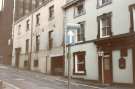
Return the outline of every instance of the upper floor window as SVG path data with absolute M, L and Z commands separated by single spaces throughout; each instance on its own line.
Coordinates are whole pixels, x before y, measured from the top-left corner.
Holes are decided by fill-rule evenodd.
M 29 39 L 27 39 L 26 42 L 26 55 L 28 53 L 29 49 Z
M 85 41 L 85 22 L 80 22 L 77 24 L 80 24 L 80 29 L 77 30 L 77 41 Z
M 49 43 L 48 46 L 49 44 L 49 48 L 50 50 L 53 46 L 53 36 L 52 38 L 53 31 L 49 31 L 48 39 Z
M 81 52 L 76 52 L 72 55 L 74 55 L 74 72 L 73 73 L 78 75 L 78 74 L 82 75 L 86 74 L 85 65 L 85 52 L 83 51 Z
M 39 50 L 40 42 L 40 36 L 38 36 L 40 35 L 36 36 L 36 52 L 40 51 Z
M 112 3 L 112 0 L 97 0 L 97 8 L 99 8 Z
M 27 32 L 30 28 L 30 20 L 27 20 L 26 23 L 26 30 Z
M 74 13 L 74 17 L 77 17 L 82 15 L 85 14 L 84 1 L 86 0 L 82 0 L 76 4 Z
M 50 7 L 49 8 L 49 20 L 55 19 L 54 18 L 54 5 Z
M 40 25 L 40 14 L 39 12 L 36 16 L 36 25 Z
M 100 38 L 107 37 L 111 36 L 112 34 L 112 30 L 111 32 L 112 27 L 111 22 L 111 13 L 107 13 L 109 14 L 104 14 L 100 16 L 99 16 L 98 20 L 98 24 L 99 28 L 98 26 L 99 30 L 99 33 L 98 33 L 100 37 Z
M 21 33 L 21 25 L 18 25 L 18 35 L 22 34 Z
M 133 4 L 129 6 L 130 16 L 130 32 L 135 32 L 135 4 Z

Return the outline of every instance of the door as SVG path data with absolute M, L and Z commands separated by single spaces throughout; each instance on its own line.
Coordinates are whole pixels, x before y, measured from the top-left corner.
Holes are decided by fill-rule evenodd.
M 52 57 L 51 60 L 51 71 L 52 75 L 64 75 L 64 57 L 63 56 L 60 56 L 56 57 Z
M 103 73 L 104 77 L 103 75 L 104 79 L 104 83 L 107 84 L 111 84 L 112 82 L 112 61 L 110 53 L 106 53 L 104 54 L 103 63 L 103 71 L 104 75 Z
M 16 60 L 15 64 L 17 68 L 19 67 L 19 63 L 20 55 L 20 51 L 21 49 L 20 48 L 16 48 L 16 55 L 15 60 Z

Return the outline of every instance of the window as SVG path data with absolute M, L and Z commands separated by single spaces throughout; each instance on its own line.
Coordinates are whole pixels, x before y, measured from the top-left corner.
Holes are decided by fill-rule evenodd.
M 102 32 L 102 36 L 109 36 L 110 35 L 110 31 L 111 25 L 110 27 L 109 19 L 107 18 L 103 19 L 102 20 L 102 29 L 101 27 Z
M 40 14 L 39 12 L 36 16 L 36 25 L 40 25 Z
M 54 5 L 50 7 L 49 8 L 49 20 L 55 19 L 54 18 Z
M 77 40 L 80 41 L 85 41 L 85 22 L 81 22 L 77 24 L 80 24 L 80 29 L 77 30 Z
M 28 61 L 26 59 L 24 62 L 24 67 L 27 68 L 28 66 Z
M 99 30 L 99 33 L 98 33 L 100 37 L 101 38 L 106 37 L 110 37 L 112 34 L 111 28 L 112 30 L 111 21 L 111 13 L 106 13 L 108 14 L 104 14 L 100 16 L 99 16 L 98 20 L 98 24 L 99 28 L 98 26 Z
M 99 8 L 112 3 L 112 0 L 97 0 L 97 8 Z
M 40 36 L 38 36 L 40 35 L 36 36 L 36 52 L 40 51 L 39 50 L 40 40 Z
M 34 67 L 38 67 L 39 64 L 38 59 L 35 59 L 34 62 Z
M 27 32 L 30 28 L 30 20 L 27 20 L 26 25 L 26 30 Z
M 22 34 L 21 33 L 21 25 L 18 25 L 18 35 Z
M 74 74 L 78 74 L 82 75 L 86 74 L 85 65 L 85 52 L 84 51 L 82 52 L 78 52 L 74 53 Z
M 85 14 L 84 4 L 84 0 L 80 0 L 82 1 L 78 2 L 76 6 L 75 5 L 74 17 L 77 17 Z
M 26 42 L 26 55 L 28 53 L 29 49 L 29 39 L 27 39 Z
M 49 31 L 49 37 L 48 35 L 49 40 L 48 38 L 49 42 L 49 43 L 48 46 L 49 44 L 49 48 L 50 50 L 53 46 L 53 39 L 52 35 L 53 31 Z

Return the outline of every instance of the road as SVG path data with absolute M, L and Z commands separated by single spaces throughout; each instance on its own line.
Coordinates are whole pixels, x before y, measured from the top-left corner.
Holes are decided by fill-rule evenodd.
M 8 67 L 1 65 L 0 66 L 0 80 L 2 80 L 11 84 L 15 86 L 20 88 L 21 89 L 67 89 L 67 82 L 57 80 L 52 77 L 49 77 L 44 75 L 36 74 L 31 72 L 21 71 L 20 70 L 18 71 L 17 69 Z M 92 86 L 88 86 L 82 85 L 76 83 L 72 83 L 71 88 L 72 89 L 102 89 L 97 87 Z

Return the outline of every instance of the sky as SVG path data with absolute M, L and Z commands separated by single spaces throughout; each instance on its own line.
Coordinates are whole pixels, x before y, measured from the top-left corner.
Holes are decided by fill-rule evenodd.
M 0 0 L 0 12 L 2 8 L 2 0 Z

